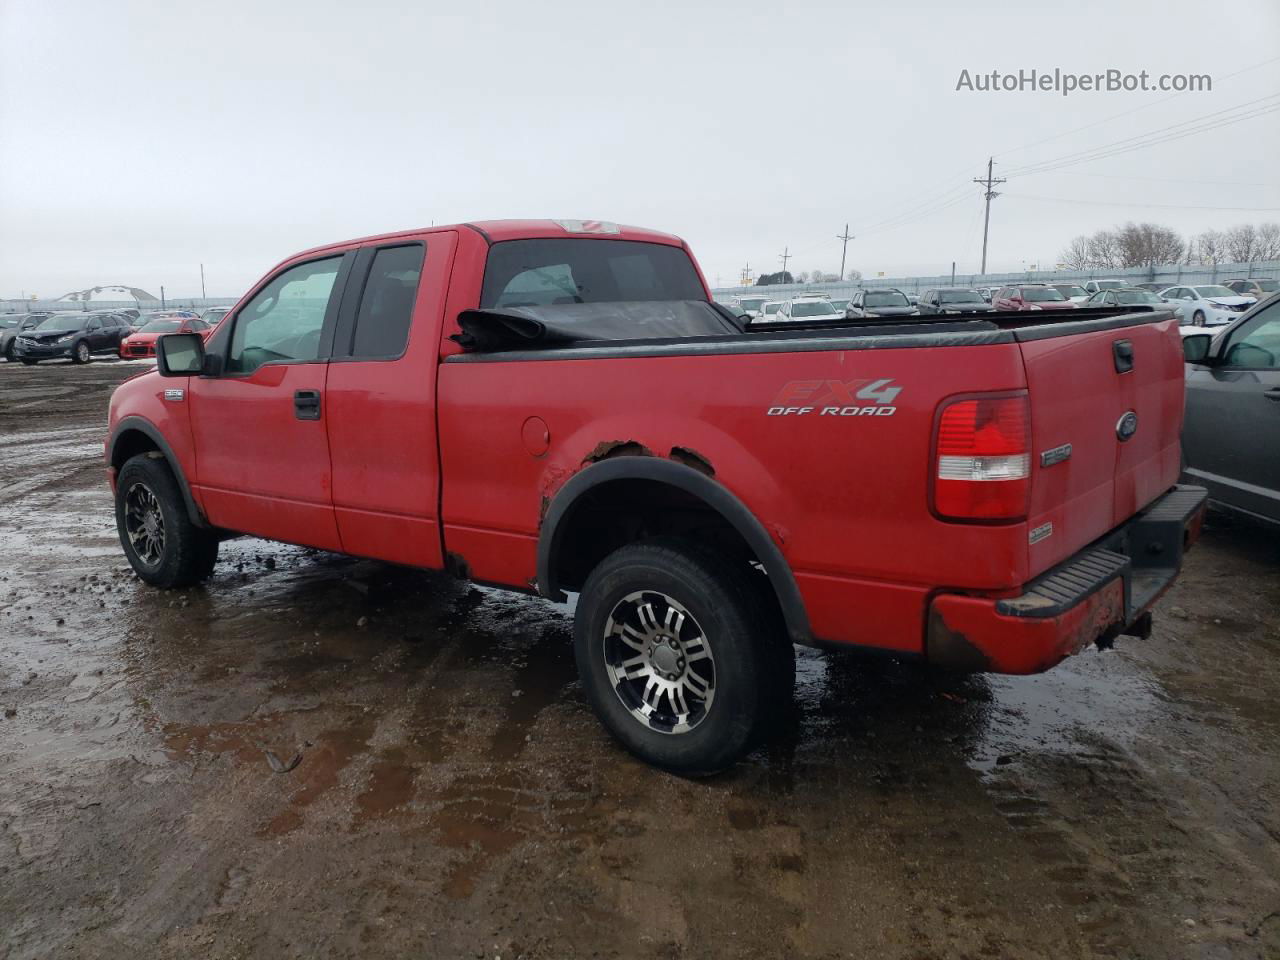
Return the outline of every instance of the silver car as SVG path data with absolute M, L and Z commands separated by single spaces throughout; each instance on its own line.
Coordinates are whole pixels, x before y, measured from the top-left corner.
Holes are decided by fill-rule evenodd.
M 1183 438 L 1184 470 L 1190 482 L 1207 487 L 1212 500 L 1220 506 L 1280 525 L 1280 298 L 1271 298 L 1218 332 L 1186 334 L 1183 341 L 1186 360 L 1186 403 Z
M 846 307 L 845 312 L 846 318 L 855 319 L 873 317 L 894 318 L 918 315 L 918 311 L 905 294 L 896 288 L 872 288 L 856 291 Z

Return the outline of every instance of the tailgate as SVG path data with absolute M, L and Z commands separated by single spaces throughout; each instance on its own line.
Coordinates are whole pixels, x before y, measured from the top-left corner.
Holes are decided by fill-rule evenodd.
M 1171 315 L 1162 313 L 1067 322 L 1018 330 L 1031 404 L 1032 452 L 1032 485 L 1028 519 L 1029 571 L 1034 577 L 1115 528 L 1176 483 L 1179 471 L 1184 387 L 1180 338 Z

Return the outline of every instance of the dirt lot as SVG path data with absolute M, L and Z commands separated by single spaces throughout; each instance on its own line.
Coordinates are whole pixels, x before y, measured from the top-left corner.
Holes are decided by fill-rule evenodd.
M 1280 537 L 1245 525 L 1213 521 L 1159 614 L 1156 637 L 1081 656 L 1039 679 L 947 678 L 897 663 L 802 651 L 796 725 L 727 775 L 694 783 L 655 772 L 619 752 L 595 722 L 575 684 L 565 608 L 408 570 L 243 539 L 225 544 L 215 578 L 203 589 L 160 594 L 133 578 L 118 548 L 100 458 L 108 393 L 137 365 L 98 361 L 86 367 L 0 365 L 0 902 L 0 957 L 714 957 L 1280 957 Z

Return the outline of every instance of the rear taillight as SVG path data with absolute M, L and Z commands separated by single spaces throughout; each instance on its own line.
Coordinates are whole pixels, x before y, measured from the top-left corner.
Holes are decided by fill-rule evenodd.
M 1015 520 L 1026 516 L 1030 486 L 1030 435 L 1028 398 L 1024 395 L 971 398 L 953 401 L 943 408 L 937 427 L 934 508 L 940 516 L 957 520 Z

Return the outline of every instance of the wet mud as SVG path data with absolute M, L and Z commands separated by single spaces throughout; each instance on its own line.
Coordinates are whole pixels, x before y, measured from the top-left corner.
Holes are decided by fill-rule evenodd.
M 199 588 L 161 594 L 133 578 L 119 550 L 100 457 L 109 391 L 141 364 L 0 366 L 0 957 L 514 957 L 1259 958 L 1280 956 L 1280 536 L 1215 517 L 1159 611 L 1154 637 L 1084 654 L 1040 678 L 954 677 L 915 664 L 801 650 L 794 720 L 728 774 L 693 782 L 651 770 L 618 750 L 591 715 L 575 682 L 568 608 L 417 571 L 248 539 L 226 542 L 213 580 Z

